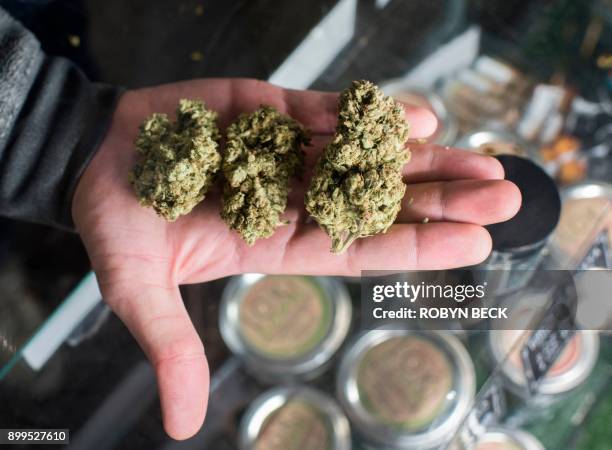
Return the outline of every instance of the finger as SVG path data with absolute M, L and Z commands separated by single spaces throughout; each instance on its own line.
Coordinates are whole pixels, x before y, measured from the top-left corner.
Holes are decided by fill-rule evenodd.
M 437 117 L 430 110 L 405 104 L 403 104 L 405 111 L 406 120 L 410 126 L 410 131 L 409 136 L 413 139 L 422 139 L 430 137 L 436 131 L 438 124 Z
M 154 367 L 158 384 L 164 427 L 169 436 L 175 439 L 185 439 L 191 437 L 201 428 L 206 411 L 209 385 L 209 371 L 201 340 L 195 330 L 182 301 L 177 287 L 156 286 L 154 279 L 142 284 L 131 280 L 129 288 L 123 281 L 117 284 L 109 283 L 101 283 L 102 292 L 107 302 L 135 337 Z
M 212 78 L 180 82 L 149 89 L 150 95 L 151 111 L 172 112 L 176 107 L 178 100 L 182 98 L 202 98 L 209 108 L 219 112 L 219 125 L 223 128 L 227 127 L 239 114 L 252 112 L 263 104 L 272 106 L 281 112 L 290 115 L 300 122 L 314 134 L 331 134 L 335 128 L 336 122 L 338 94 L 325 92 L 287 90 L 261 80 L 238 78 Z
M 333 133 L 337 123 L 338 105 L 338 93 L 332 93 L 316 91 L 288 90 L 282 90 L 281 96 L 286 104 L 277 106 L 310 129 L 315 134 L 329 134 Z M 431 136 L 437 128 L 437 117 L 427 109 L 403 104 L 405 112 L 405 119 L 410 125 L 410 138 L 425 138 Z M 275 89 L 280 89 L 275 86 L 268 85 Z
M 250 250 L 245 246 L 238 251 L 241 257 L 239 272 L 278 273 L 320 275 L 358 275 L 363 270 L 440 270 L 477 264 L 487 257 L 491 248 L 491 240 L 487 230 L 477 225 L 444 222 L 428 224 L 394 224 L 387 233 L 356 240 L 343 255 L 330 254 L 330 238 L 314 224 L 307 225 L 297 232 L 292 232 L 289 227 L 283 227 L 277 231 L 279 240 L 287 239 L 285 245 L 280 245 L 277 239 L 260 240 Z M 259 255 L 269 255 L 264 261 Z
M 503 179 L 504 175 L 503 167 L 497 159 L 465 150 L 428 144 L 422 145 L 409 145 L 412 153 L 411 159 L 404 169 L 404 178 L 407 183 L 417 183 L 429 181 L 436 181 L 466 179 Z
M 337 124 L 338 93 L 325 92 L 309 90 L 297 90 L 285 89 L 260 80 L 236 78 L 232 79 L 205 79 L 176 83 L 157 88 L 151 98 L 152 110 L 172 112 L 180 98 L 198 98 L 205 92 L 205 100 L 209 107 L 220 112 L 220 126 L 225 127 L 241 113 L 253 111 L 263 104 L 272 106 L 300 122 L 314 134 L 332 134 Z M 428 109 L 409 106 L 405 106 L 406 112 L 406 119 L 411 125 L 410 137 L 419 138 L 429 137 L 435 131 L 437 122 L 435 116 Z
M 238 107 L 243 109 L 245 100 L 257 100 L 250 105 L 254 110 L 261 104 L 269 104 L 294 118 L 310 129 L 313 134 L 332 134 L 337 124 L 338 104 L 339 93 L 335 93 L 310 90 L 300 90 L 286 89 L 258 80 L 235 80 L 232 90 L 233 104 L 241 105 Z M 435 115 L 427 109 L 403 104 L 405 111 L 405 117 L 410 126 L 410 137 L 415 138 L 427 138 L 435 132 L 437 125 L 437 120 Z M 252 92 L 257 92 L 257 96 L 252 99 Z
M 519 189 L 511 182 L 504 180 L 461 180 L 444 182 L 432 182 L 409 185 L 402 203 L 402 208 L 398 216 L 398 222 L 421 222 L 427 218 L 430 222 L 443 221 L 460 222 L 487 225 L 508 220 L 518 212 L 521 202 L 521 195 Z

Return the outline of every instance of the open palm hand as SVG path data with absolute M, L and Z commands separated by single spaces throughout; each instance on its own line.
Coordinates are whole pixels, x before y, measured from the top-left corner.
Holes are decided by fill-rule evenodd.
M 335 127 L 337 94 L 285 90 L 260 81 L 237 79 L 211 79 L 185 82 L 128 92 L 121 98 L 106 138 L 80 180 L 73 202 L 74 221 L 86 247 L 105 300 L 132 332 L 153 364 L 158 380 L 165 429 L 173 438 L 184 439 L 196 433 L 204 419 L 208 396 L 209 374 L 203 346 L 182 303 L 178 285 L 205 281 L 237 273 L 250 272 L 286 274 L 358 275 L 362 269 L 442 269 L 475 264 L 485 259 L 490 250 L 490 238 L 483 225 L 510 219 L 520 207 L 520 194 L 515 186 L 504 180 L 501 165 L 494 159 L 459 150 L 412 144 L 412 160 L 405 168 L 406 196 L 396 223 L 386 234 L 358 240 L 342 255 L 330 254 L 330 240 L 305 213 L 303 199 L 313 166 Z M 126 176 L 138 158 L 133 143 L 141 121 L 155 111 L 172 114 L 180 98 L 201 98 L 212 109 L 218 111 L 222 131 L 240 112 L 251 112 L 261 104 L 268 104 L 300 121 L 313 132 L 312 146 L 306 149 L 306 169 L 302 179 L 294 183 L 285 217 L 290 223 L 279 228 L 273 236 L 250 247 L 220 219 L 220 195 L 214 190 L 188 215 L 170 224 L 139 204 Z M 435 118 L 423 109 L 406 109 L 412 138 L 426 137 L 435 130 Z

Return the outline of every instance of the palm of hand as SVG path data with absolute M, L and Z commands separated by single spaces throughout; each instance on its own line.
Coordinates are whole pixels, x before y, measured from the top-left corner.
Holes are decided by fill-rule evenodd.
M 73 217 L 86 247 L 106 301 L 130 329 L 154 365 L 158 380 L 165 428 L 173 438 L 186 438 L 195 433 L 204 419 L 208 389 L 208 369 L 202 345 L 182 303 L 178 284 L 199 282 L 243 272 L 357 275 L 361 269 L 438 269 L 473 264 L 482 260 L 489 252 L 490 240 L 482 225 L 507 219 L 515 213 L 521 198 L 514 186 L 502 180 L 503 174 L 496 160 L 455 150 L 415 146 L 412 161 L 406 168 L 405 179 L 410 184 L 398 223 L 386 234 L 356 242 L 345 254 L 338 256 L 329 253 L 330 240 L 316 225 L 307 221 L 303 198 L 313 165 L 333 131 L 336 111 L 336 95 L 310 92 L 286 91 L 255 80 L 200 80 L 129 92 L 122 97 L 105 140 L 80 181 L 73 202 Z M 137 159 L 133 144 L 140 122 L 153 112 L 173 112 L 179 98 L 203 98 L 209 107 L 219 112 L 221 130 L 241 112 L 251 112 L 261 104 L 269 104 L 299 120 L 313 131 L 313 145 L 306 149 L 306 171 L 293 188 L 285 216 L 291 224 L 279 228 L 271 238 L 259 241 L 250 249 L 221 219 L 219 193 L 215 189 L 188 215 L 171 224 L 139 205 L 126 175 Z M 425 137 L 433 131 L 436 123 L 426 111 L 413 109 L 406 112 L 415 137 Z M 426 225 L 420 223 L 425 217 L 432 221 Z

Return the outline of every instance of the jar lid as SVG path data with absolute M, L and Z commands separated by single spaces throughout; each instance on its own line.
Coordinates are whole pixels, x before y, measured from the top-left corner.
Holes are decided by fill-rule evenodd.
M 560 268 L 567 269 L 572 269 L 579 265 L 580 261 L 585 255 L 599 233 L 606 230 L 612 238 L 612 184 L 602 182 L 588 181 L 564 188 L 561 193 L 563 204 L 559 225 L 551 239 L 551 252 L 554 259 Z M 612 245 L 611 238 L 608 245 Z
M 352 306 L 348 292 L 343 284 L 332 278 L 296 276 L 269 276 L 258 274 L 247 274 L 231 278 L 222 295 L 219 321 L 222 338 L 231 351 L 239 356 L 252 371 L 273 381 L 296 378 L 306 378 L 330 360 L 346 338 L 351 324 Z
M 531 434 L 523 430 L 503 427 L 490 427 L 478 440 L 472 450 L 502 449 L 511 450 L 544 450 L 544 446 L 540 442 L 540 441 Z
M 561 203 L 559 192 L 554 180 L 537 164 L 525 158 L 507 155 L 497 156 L 505 171 L 505 178 L 515 184 L 519 189 L 522 195 L 522 203 L 519 212 L 511 219 L 505 222 L 486 226 L 492 237 L 494 251 L 522 251 L 530 248 L 542 246 L 556 227 L 560 217 Z
M 475 393 L 475 375 L 472 360 L 458 338 L 446 332 L 399 329 L 387 325 L 361 334 L 343 356 L 337 378 L 337 390 L 339 399 L 356 431 L 366 440 L 374 444 L 403 449 L 413 448 L 428 449 L 441 445 L 455 432 L 468 412 Z M 377 364 L 373 371 L 382 372 L 369 377 L 378 381 L 367 386 L 365 364 Z M 415 401 L 422 397 L 416 406 L 407 409 L 401 405 L 413 395 Z M 410 376 L 417 372 L 429 378 L 414 384 Z M 407 370 L 405 383 L 398 383 L 397 370 Z M 427 411 L 427 415 L 411 416 L 408 421 L 407 414 L 416 409 Z M 408 348 L 401 349 L 399 344 L 391 341 L 404 339 Z M 443 380 L 444 385 L 442 390 L 437 386 L 428 386 L 429 381 L 437 385 L 439 380 Z M 422 366 L 441 371 L 433 375 Z M 380 410 L 386 402 L 390 405 L 387 413 Z M 415 358 L 409 357 L 412 351 L 422 354 Z M 387 343 L 393 343 L 395 348 L 382 348 Z M 436 396 L 436 405 L 431 404 L 431 396 Z M 382 397 L 377 402 L 372 396 Z M 381 354 L 372 356 L 379 349 Z M 400 388 L 402 392 L 392 393 Z M 431 353 L 430 358 L 423 353 Z M 389 367 L 380 367 L 389 363 Z
M 305 386 L 275 387 L 256 398 L 246 412 L 241 422 L 239 437 L 241 450 L 256 450 L 260 448 L 269 448 L 260 440 L 268 440 L 275 443 L 277 449 L 280 440 L 286 439 L 293 442 L 282 445 L 294 445 L 289 448 L 311 449 L 351 450 L 351 438 L 349 422 L 335 401 L 326 395 L 314 389 Z M 304 430 L 307 424 L 307 436 Z

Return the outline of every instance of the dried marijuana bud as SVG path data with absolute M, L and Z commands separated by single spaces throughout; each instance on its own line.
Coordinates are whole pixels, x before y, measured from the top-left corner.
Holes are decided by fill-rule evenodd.
M 403 107 L 390 97 L 386 97 L 373 83 L 366 81 L 354 81 L 351 87 L 341 94 L 339 104 L 339 116 L 335 134 L 317 163 L 311 183 L 305 197 L 306 209 L 332 239 L 332 253 L 342 253 L 355 239 L 387 231 L 398 214 L 405 191 L 401 170 L 410 157 L 410 152 L 403 147 L 408 137 L 408 125 L 405 120 Z
M 174 221 L 180 216 L 189 213 L 204 197 L 221 166 L 221 155 L 217 148 L 220 135 L 216 123 L 217 113 L 207 109 L 202 101 L 184 99 L 179 102 L 176 122 L 171 122 L 165 114 L 153 114 L 141 124 L 140 131 L 135 143 L 141 159 L 130 174 L 130 181 L 135 190 L 141 205 L 154 208 L 157 213 L 169 221 Z
M 289 117 L 283 115 L 270 106 L 262 106 L 251 114 L 242 114 L 227 130 L 227 142 L 223 165 L 223 172 L 226 180 L 224 188 L 221 216 L 230 227 L 239 232 L 250 246 L 258 239 L 271 236 L 276 228 L 284 223 L 280 218 L 286 207 L 290 178 L 301 170 L 304 156 L 300 146 L 310 143 L 308 133 L 298 122 Z

